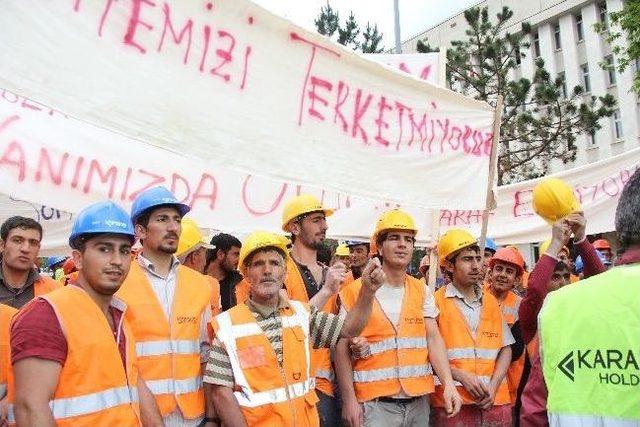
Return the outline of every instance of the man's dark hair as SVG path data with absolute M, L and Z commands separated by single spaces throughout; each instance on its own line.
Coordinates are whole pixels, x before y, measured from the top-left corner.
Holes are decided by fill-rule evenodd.
M 159 209 L 166 208 L 172 208 L 176 209 L 179 213 L 181 211 L 173 204 L 161 204 L 147 209 L 135 218 L 134 225 L 140 225 L 147 228 L 151 216 L 153 212 Z
M 241 248 L 242 245 L 239 239 L 232 235 L 224 233 L 219 233 L 212 238 L 210 243 L 215 246 L 215 249 L 207 249 L 205 268 L 208 268 L 209 264 L 217 257 L 218 251 L 221 251 L 226 254 L 232 247 L 236 247 Z
M 563 261 L 558 261 L 554 267 L 553 273 L 557 272 L 564 271 L 570 272 L 570 269 L 568 265 Z
M 453 264 L 455 264 L 455 262 L 460 253 L 464 250 L 472 250 L 478 254 L 480 254 L 480 249 L 479 245 L 475 245 L 469 246 L 459 250 L 450 258 L 448 260 Z
M 9 218 L 4 222 L 0 228 L 0 238 L 4 241 L 6 241 L 10 231 L 16 228 L 28 229 L 33 229 L 38 231 L 40 235 L 40 239 L 42 239 L 43 230 L 41 224 L 34 220 L 35 219 L 19 216 L 14 216 Z
M 620 196 L 616 211 L 615 220 L 615 226 L 618 234 L 622 249 L 625 250 L 631 246 L 640 245 L 640 169 L 638 169 L 626 184 Z

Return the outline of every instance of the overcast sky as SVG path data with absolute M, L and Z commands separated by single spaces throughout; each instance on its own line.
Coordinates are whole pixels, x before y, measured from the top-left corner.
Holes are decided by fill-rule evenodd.
M 479 0 L 400 0 L 401 39 L 405 40 L 477 3 Z M 393 48 L 394 44 L 394 29 L 393 0 L 330 0 L 331 7 L 339 11 L 341 23 L 348 17 L 350 11 L 352 11 L 361 27 L 365 27 L 367 22 L 376 23 L 384 35 L 383 41 L 385 49 Z M 311 30 L 315 30 L 314 21 L 320 10 L 328 2 L 324 0 L 252 0 L 269 10 Z

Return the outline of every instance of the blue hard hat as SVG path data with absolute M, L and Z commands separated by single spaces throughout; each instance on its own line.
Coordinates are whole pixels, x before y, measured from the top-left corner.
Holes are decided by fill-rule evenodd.
M 133 242 L 135 238 L 133 225 L 129 216 L 124 209 L 110 201 L 106 201 L 93 204 L 83 210 L 76 216 L 69 239 L 69 244 L 72 248 L 76 249 L 77 238 L 86 234 L 107 233 L 120 234 L 127 236 Z
M 190 206 L 179 202 L 173 193 L 163 186 L 159 186 L 147 190 L 141 193 L 134 201 L 131 212 L 131 219 L 134 224 L 139 216 L 149 209 L 165 205 L 171 205 L 178 209 L 182 217 L 191 210 Z
M 612 263 L 606 259 L 605 255 L 600 251 L 598 250 L 596 250 L 596 252 L 599 258 L 603 265 L 608 266 L 610 266 Z
M 584 268 L 584 264 L 581 256 L 578 256 L 575 260 L 574 264 L 575 272 L 578 274 L 582 273 L 582 272 Z
M 65 256 L 56 256 L 52 257 L 49 257 L 47 261 L 48 261 L 48 267 L 50 268 L 60 263 L 65 261 L 68 258 Z
M 485 245 L 485 250 L 489 250 L 493 252 L 494 254 L 497 250 L 497 246 L 494 240 L 490 238 L 486 238 Z

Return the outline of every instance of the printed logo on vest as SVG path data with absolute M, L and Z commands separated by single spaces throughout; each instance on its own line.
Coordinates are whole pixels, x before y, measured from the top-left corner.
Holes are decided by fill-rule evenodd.
M 178 324 L 182 324 L 186 323 L 193 324 L 197 323 L 197 321 L 196 317 L 184 316 L 178 316 L 177 319 Z
M 405 317 L 404 319 L 406 324 L 411 325 L 419 324 L 418 325 L 424 324 L 424 318 L 422 317 Z
M 609 385 L 636 386 L 640 385 L 640 353 L 634 354 L 633 350 L 604 349 L 585 349 L 583 350 L 572 350 L 560 361 L 557 367 L 567 378 L 574 382 L 579 371 L 585 371 L 589 375 L 597 375 L 598 380 L 601 385 Z

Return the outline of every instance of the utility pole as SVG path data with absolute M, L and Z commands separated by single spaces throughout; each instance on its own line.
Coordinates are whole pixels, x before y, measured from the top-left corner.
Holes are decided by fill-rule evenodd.
M 394 0 L 394 4 L 395 30 L 395 53 L 398 54 L 402 53 L 401 40 L 400 23 L 399 4 L 399 0 Z

